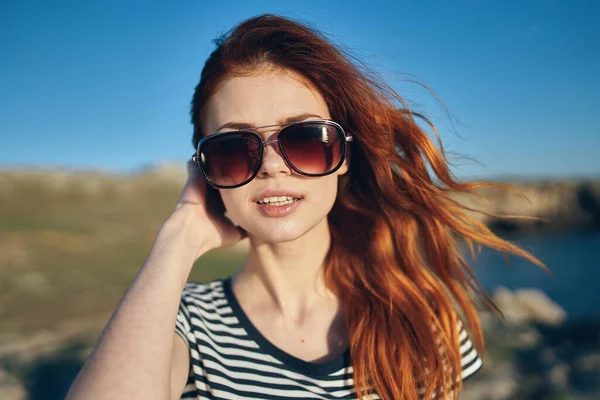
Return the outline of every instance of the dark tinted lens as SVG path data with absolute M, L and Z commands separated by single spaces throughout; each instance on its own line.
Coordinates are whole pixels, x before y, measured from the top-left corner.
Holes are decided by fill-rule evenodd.
M 303 172 L 309 174 L 323 174 L 331 171 L 337 167 L 341 162 L 344 140 L 343 132 L 337 126 L 314 122 L 316 123 L 307 122 L 290 126 L 280 132 L 279 137 L 283 151 L 290 162 L 294 167 Z
M 260 139 L 251 133 L 243 132 L 233 133 L 209 139 L 200 146 L 200 157 L 204 171 L 211 182 L 221 186 L 233 186 L 241 184 L 252 177 L 259 167 L 260 153 Z

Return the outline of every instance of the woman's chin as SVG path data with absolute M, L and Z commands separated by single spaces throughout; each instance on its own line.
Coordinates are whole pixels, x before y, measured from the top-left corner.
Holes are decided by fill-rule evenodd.
M 268 228 L 269 227 L 263 227 L 251 230 L 247 230 L 249 234 L 250 241 L 274 243 L 283 243 L 295 241 L 305 235 L 308 229 L 299 229 L 300 227 L 296 226 L 292 226 L 285 224 L 287 225 Z

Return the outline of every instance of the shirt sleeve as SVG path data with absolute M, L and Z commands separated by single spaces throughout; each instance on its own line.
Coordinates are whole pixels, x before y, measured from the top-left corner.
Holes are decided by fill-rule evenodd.
M 182 294 L 178 311 L 176 319 L 175 330 L 178 335 L 183 339 L 189 349 L 190 346 L 190 342 L 188 338 L 192 333 L 190 326 L 190 316 L 185 299 L 186 295 L 185 288 Z
M 459 339 L 460 353 L 461 358 L 462 378 L 463 381 L 477 372 L 482 366 L 482 361 L 472 342 L 470 337 L 461 320 L 458 323 Z

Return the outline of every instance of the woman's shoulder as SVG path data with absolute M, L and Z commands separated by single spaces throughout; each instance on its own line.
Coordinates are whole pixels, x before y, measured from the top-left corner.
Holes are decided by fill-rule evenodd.
M 224 288 L 226 279 L 217 279 L 207 283 L 196 282 L 192 281 L 185 284 L 182 294 L 182 302 L 188 304 L 206 304 L 213 303 L 220 300 L 223 301 L 225 297 Z
M 195 329 L 203 330 L 208 326 L 213 327 L 217 325 L 232 324 L 232 311 L 227 297 L 225 292 L 226 288 L 227 279 L 218 279 L 208 283 L 192 282 L 186 283 L 183 290 L 179 307 L 178 316 L 178 320 L 186 330 Z

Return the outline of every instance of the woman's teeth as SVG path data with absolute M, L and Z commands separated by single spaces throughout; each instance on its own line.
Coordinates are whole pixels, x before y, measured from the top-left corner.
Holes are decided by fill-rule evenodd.
M 293 204 L 299 200 L 298 198 L 294 198 L 290 196 L 275 196 L 271 197 L 267 197 L 259 201 L 258 200 L 258 204 L 268 204 L 274 206 L 281 206 L 289 204 Z

